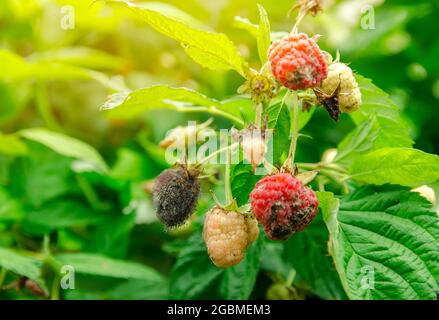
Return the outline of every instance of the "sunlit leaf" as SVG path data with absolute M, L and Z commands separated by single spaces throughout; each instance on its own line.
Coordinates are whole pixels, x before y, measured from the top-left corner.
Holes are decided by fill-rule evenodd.
M 431 205 L 417 194 L 399 186 L 387 186 L 381 187 L 367 186 L 342 199 L 339 205 L 339 199 L 332 198 L 324 210 L 324 217 L 330 233 L 330 246 L 332 255 L 343 286 L 350 299 L 403 300 L 426 299 L 435 299 L 439 288 L 439 219 L 438 215 L 428 209 Z
M 30 129 L 25 129 L 20 131 L 19 134 L 25 138 L 42 144 L 62 155 L 79 159 L 92 164 L 96 166 L 97 169 L 106 172 L 108 168 L 105 162 L 98 152 L 91 146 L 81 141 L 63 134 L 55 132 L 42 128 L 34 128 Z

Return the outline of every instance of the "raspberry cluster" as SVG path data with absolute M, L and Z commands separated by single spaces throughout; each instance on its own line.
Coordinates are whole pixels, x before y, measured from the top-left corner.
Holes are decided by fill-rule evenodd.
M 256 220 L 234 211 L 227 211 L 219 207 L 214 207 L 206 214 L 204 224 L 203 237 L 207 247 L 208 253 L 213 263 L 218 267 L 225 268 L 238 264 L 244 257 L 246 248 L 259 237 L 259 229 Z
M 331 96 L 335 93 L 337 96 L 338 106 L 341 112 L 351 113 L 359 109 L 361 102 L 361 93 L 353 72 L 350 67 L 343 63 L 335 62 L 328 66 L 328 75 L 318 88 L 327 96 Z M 338 87 L 339 89 L 338 93 L 336 93 Z
M 309 188 L 303 185 L 299 180 L 289 173 L 281 173 L 265 177 L 257 183 L 250 196 L 252 210 L 256 218 L 264 227 L 266 233 L 269 238 L 275 240 L 284 240 L 294 233 L 301 231 L 309 225 L 316 215 L 318 211 L 318 202 L 314 192 Z
M 299 34 L 292 34 L 280 40 L 273 42 L 270 47 L 268 55 L 273 75 L 282 85 L 290 89 L 295 90 L 307 89 L 316 86 L 327 77 L 327 68 L 325 55 L 320 49 L 315 40 L 304 33 Z
M 182 225 L 190 217 L 196 206 L 197 199 L 200 191 L 200 186 L 196 175 L 183 166 L 163 171 L 157 178 L 153 187 L 153 199 L 157 215 L 160 221 L 168 228 L 176 227 Z

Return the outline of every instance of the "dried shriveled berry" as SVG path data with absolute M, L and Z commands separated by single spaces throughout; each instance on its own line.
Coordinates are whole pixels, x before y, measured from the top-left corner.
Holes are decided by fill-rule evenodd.
M 184 167 L 175 168 L 166 170 L 159 175 L 156 180 L 153 189 L 153 199 L 159 221 L 160 220 L 167 228 L 176 227 L 183 224 L 191 215 L 195 209 L 197 200 L 200 190 L 200 185 L 196 175 L 190 172 Z

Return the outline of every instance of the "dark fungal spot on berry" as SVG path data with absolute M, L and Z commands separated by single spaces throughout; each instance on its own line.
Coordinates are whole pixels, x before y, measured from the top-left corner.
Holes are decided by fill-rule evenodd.
M 200 190 L 200 186 L 196 176 L 192 175 L 185 167 L 179 167 L 178 168 L 170 169 L 164 171 L 156 179 L 153 190 L 153 201 L 155 206 L 158 219 L 168 228 L 176 227 L 183 224 L 191 215 L 194 211 Z
M 280 224 L 272 226 L 271 230 L 268 230 L 268 233 L 267 233 L 270 238 L 274 240 L 284 240 L 291 236 L 293 232 L 292 227 L 289 225 L 278 225 Z

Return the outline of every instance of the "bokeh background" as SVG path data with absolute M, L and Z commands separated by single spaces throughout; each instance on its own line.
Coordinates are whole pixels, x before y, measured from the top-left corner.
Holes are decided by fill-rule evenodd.
M 39 252 L 44 242 L 54 252 L 79 252 L 100 254 L 121 260 L 140 262 L 161 275 L 157 279 L 140 281 L 129 277 L 105 277 L 91 272 L 77 277 L 78 289 L 61 293 L 61 298 L 169 298 L 167 286 L 176 257 L 191 232 L 191 227 L 167 234 L 155 218 L 148 190 L 148 182 L 167 166 L 157 145 L 168 130 L 189 120 L 206 121 L 208 116 L 200 113 L 180 114 L 171 110 L 152 110 L 132 120 L 109 118 L 99 108 L 115 89 L 135 89 L 158 84 L 193 88 L 215 99 L 225 99 L 234 95 L 244 80 L 235 72 L 219 72 L 203 69 L 190 59 L 177 42 L 158 33 L 124 9 L 112 7 L 98 1 L 92 5 L 90 0 L 1 0 L 0 15 L 0 247 L 9 247 L 28 252 Z M 439 73 L 438 0 L 334 1 L 328 0 L 324 13 L 315 18 L 306 17 L 300 30 L 323 35 L 319 42 L 321 47 L 335 55 L 338 48 L 343 62 L 348 62 L 353 69 L 390 94 L 409 124 L 415 147 L 430 153 L 439 154 Z M 169 5 L 168 11 L 183 14 L 175 8 L 189 13 L 194 21 L 229 36 L 254 68 L 259 68 L 256 40 L 234 20 L 236 15 L 258 23 L 257 2 L 267 9 L 273 31 L 290 31 L 293 25 L 295 13 L 287 14 L 296 1 L 248 0 L 183 1 L 163 0 L 159 6 Z M 87 171 L 82 163 L 60 155 L 37 143 L 17 141 L 13 135 L 20 129 L 43 127 L 77 138 L 93 146 L 101 153 L 111 169 L 109 177 Z M 354 126 L 349 117 L 345 117 L 336 125 L 323 110 L 318 110 L 303 132 L 314 138 L 300 140 L 297 157 L 303 161 L 318 161 L 325 150 L 335 146 Z M 31 72 L 20 72 L 11 61 L 11 55 L 18 55 L 27 63 L 38 61 L 61 62 L 64 67 L 57 70 L 42 69 Z M 362 10 L 366 4 L 374 5 L 375 30 L 361 29 Z M 65 6 L 73 6 L 75 16 L 74 29 L 63 30 L 60 24 L 65 13 Z M 0 298 L 38 298 L 28 291 L 1 290 Z M 252 296 L 258 298 L 264 297 L 271 278 L 261 274 L 261 284 Z M 214 128 L 231 127 L 225 119 L 215 118 Z M 212 200 L 202 199 L 199 210 L 203 211 Z M 14 281 L 14 275 L 10 274 L 1 280 L 5 283 Z

